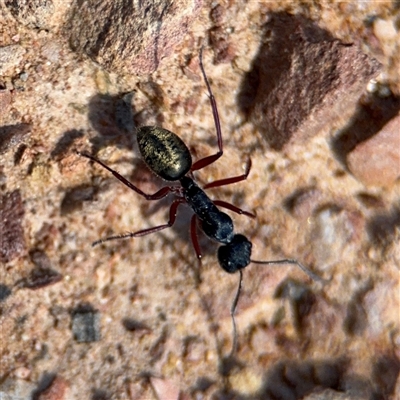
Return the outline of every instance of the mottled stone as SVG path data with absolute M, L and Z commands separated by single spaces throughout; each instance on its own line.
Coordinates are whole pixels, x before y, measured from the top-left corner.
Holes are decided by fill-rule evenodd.
M 7 263 L 24 253 L 25 249 L 25 242 L 24 233 L 22 225 L 22 221 L 24 214 L 24 208 L 21 195 L 19 190 L 15 190 L 15 191 L 7 193 L 0 197 L 0 262 Z
M 365 221 L 361 213 L 340 208 L 336 206 L 327 206 L 319 210 L 313 216 L 312 220 L 314 224 L 311 236 L 312 249 L 316 264 L 319 268 L 324 269 L 342 260 L 345 250 L 359 243 L 365 228 Z
M 353 175 L 365 185 L 384 186 L 392 185 L 400 175 L 400 113 L 382 128 L 381 131 L 371 138 L 357 145 L 355 149 L 349 154 L 347 159 L 349 168 Z
M 7 285 L 1 284 L 0 285 L 0 302 L 2 302 L 8 298 L 11 295 L 12 291 Z
M 226 14 L 227 8 L 222 6 L 219 4 L 212 9 L 210 13 L 210 17 L 214 24 L 213 28 L 209 31 L 211 45 L 214 50 L 214 64 L 229 63 L 234 59 L 235 55 L 234 46 L 231 41 L 231 37 L 230 32 L 228 28 L 230 25 L 230 21 Z
M 92 186 L 84 184 L 70 189 L 66 192 L 60 207 L 62 215 L 66 215 L 73 212 L 77 210 L 82 210 L 84 203 L 94 198 L 94 197 L 97 192 L 96 188 Z
M 65 25 L 65 32 L 69 39 L 71 47 L 80 54 L 85 54 L 110 71 L 122 73 L 140 74 L 148 74 L 154 72 L 163 58 L 171 55 L 175 47 L 182 41 L 190 26 L 200 11 L 202 0 L 178 1 L 167 3 L 161 0 L 153 1 L 146 0 L 138 3 L 124 0 L 116 1 L 97 1 L 91 0 L 82 3 L 78 3 L 71 9 L 69 22 Z
M 296 217 L 305 220 L 311 216 L 313 211 L 318 205 L 320 201 L 322 196 L 320 191 L 315 188 L 310 187 L 297 190 L 296 192 L 285 201 L 285 206 L 289 212 L 290 212 Z
M 330 389 L 318 389 L 313 393 L 305 397 L 304 396 L 304 400 L 322 400 L 320 399 L 327 400 L 364 400 L 371 397 L 371 390 L 365 389 L 361 389 L 356 393 L 352 392 L 348 393 L 344 393 L 342 390 L 338 391 Z
M 70 7 L 74 0 L 5 0 L 4 5 L 18 22 L 30 28 L 37 29 L 51 29 L 59 26 L 63 20 L 63 16 L 66 10 Z
M 12 94 L 10 90 L 3 89 L 5 90 L 0 90 L 0 109 L 4 115 L 8 112 L 12 101 Z M 1 121 L 3 117 L 1 117 L 0 121 L 1 123 Z
M 9 377 L 0 384 L 0 400 L 11 400 L 32 399 L 32 393 L 36 387 L 31 383 L 21 379 L 13 379 Z
M 61 377 L 57 376 L 58 377 L 55 377 L 50 386 L 47 388 L 37 396 L 37 400 L 63 400 L 68 398 L 67 395 L 68 390 L 70 385 L 69 384 L 66 380 Z
M 73 311 L 72 320 L 72 329 L 75 340 L 80 343 L 89 342 L 100 341 L 100 314 L 89 305 L 82 305 Z
M 173 382 L 168 380 L 152 377 L 150 381 L 153 388 L 155 392 L 160 400 L 170 400 L 174 399 L 178 400 L 180 397 L 180 392 L 178 383 Z
M 13 16 L 23 23 L 29 26 L 34 27 L 45 27 L 48 17 L 54 10 L 53 4 L 52 0 L 9 0 L 5 0 L 5 6 L 9 9 Z
M 312 360 L 301 362 L 297 362 L 284 360 L 277 363 L 270 369 L 262 391 L 259 398 L 269 398 L 292 399 L 303 398 L 317 388 L 335 388 L 337 387 L 344 372 L 345 363 L 341 360 L 329 361 L 318 361 Z
M 281 149 L 291 141 L 302 141 L 314 136 L 325 126 L 337 118 L 346 115 L 364 90 L 366 83 L 380 71 L 380 65 L 377 61 L 362 53 L 355 45 L 347 44 L 335 39 L 326 31 L 320 28 L 311 21 L 301 16 L 294 16 L 284 13 L 277 13 L 272 16 L 270 20 L 264 27 L 264 43 L 260 48 L 250 70 L 244 80 L 239 98 L 239 105 L 272 148 Z
M 21 45 L 15 45 L 12 45 L 0 47 L 0 75 L 12 75 L 15 69 L 20 63 L 26 51 Z
M 0 127 L 0 154 L 2 154 L 13 148 L 15 149 L 31 131 L 31 124 L 22 123 L 20 124 L 11 125 Z
M 51 268 L 51 263 L 46 253 L 40 250 L 35 250 L 30 252 L 30 257 L 35 266 L 28 276 L 18 281 L 17 286 L 34 290 L 39 289 L 58 282 L 62 280 L 62 275 L 56 271 Z

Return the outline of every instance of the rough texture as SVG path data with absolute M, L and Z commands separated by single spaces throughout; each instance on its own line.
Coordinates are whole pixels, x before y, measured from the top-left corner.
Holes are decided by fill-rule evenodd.
M 1 125 L 14 130 L 0 154 L 0 198 L 18 192 L 24 215 L 17 224 L 25 249 L 0 266 L 0 393 L 18 398 L 113 399 L 227 399 L 311 398 L 397 400 L 400 396 L 399 266 L 400 189 L 398 180 L 385 187 L 366 187 L 349 171 L 348 156 L 361 143 L 373 138 L 398 112 L 400 95 L 398 11 L 393 2 L 251 1 L 212 2 L 205 0 L 195 13 L 191 2 L 171 16 L 196 14 L 187 26 L 176 24 L 187 34 L 167 39 L 175 48 L 159 62 L 150 51 L 149 69 L 158 67 L 151 75 L 127 74 L 119 72 L 132 66 L 119 56 L 122 37 L 144 46 L 158 38 L 154 24 L 147 39 L 130 32 L 119 32 L 130 24 L 112 24 L 111 37 L 98 23 L 102 15 L 86 15 L 91 2 L 51 1 L 52 13 L 44 12 L 50 2 L 0 1 L 0 47 L 20 45 L 22 57 L 14 58 L 0 78 Z M 108 172 L 76 154 L 76 150 L 91 152 L 149 194 L 166 184 L 147 169 L 137 148 L 134 127 L 156 124 L 178 134 L 188 146 L 194 161 L 217 152 L 214 120 L 197 60 L 202 44 L 205 67 L 219 108 L 225 154 L 215 163 L 193 174 L 199 184 L 242 174 L 250 156 L 253 165 L 247 180 L 233 185 L 207 190 L 211 198 L 219 198 L 258 215 L 253 219 L 227 211 L 234 221 L 236 232 L 244 234 L 253 242 L 252 259 L 271 260 L 293 256 L 330 282 L 323 284 L 312 280 L 297 267 L 249 265 L 244 271 L 243 287 L 237 310 L 238 352 L 229 358 L 232 341 L 230 311 L 239 276 L 225 273 L 216 260 L 217 245 L 198 235 L 203 257 L 199 269 L 189 235 L 190 209 L 180 205 L 175 226 L 149 236 L 91 246 L 92 241 L 114 234 L 145 229 L 166 223 L 172 195 L 158 202 L 146 201 L 112 177 Z M 303 31 L 312 22 L 334 39 L 326 52 L 329 69 L 351 82 L 350 70 L 342 68 L 339 55 L 345 51 L 359 68 L 359 50 L 382 63 L 382 72 L 365 87 L 366 92 L 332 123 L 326 106 L 314 94 L 325 93 L 324 69 L 312 69 L 316 79 L 307 80 L 295 71 L 307 71 L 302 63 L 292 64 L 291 76 L 287 69 L 264 71 L 264 84 L 268 79 L 284 88 L 303 86 L 315 105 L 297 127 L 301 129 L 321 106 L 327 126 L 304 134 L 294 131 L 282 150 L 273 150 L 256 119 L 241 106 L 247 78 L 266 46 L 265 26 L 286 14 L 294 16 L 298 29 L 292 35 L 301 51 L 322 43 L 318 34 L 314 43 Z M 82 40 L 79 55 L 70 49 L 70 13 L 81 3 L 83 10 L 75 12 L 74 23 L 88 32 L 106 33 L 98 38 L 108 62 L 118 60 L 122 67 L 108 69 L 86 57 Z M 294 127 L 292 112 L 296 98 L 285 92 L 289 101 L 281 102 L 280 123 Z M 296 55 L 292 39 L 282 35 L 281 47 Z M 336 100 L 345 103 L 355 94 L 348 88 Z M 355 78 L 355 88 L 369 70 L 369 64 Z M 29 134 L 19 136 L 15 127 L 29 125 Z M 296 60 L 310 60 L 301 52 Z
M 0 197 L 0 262 L 7 263 L 24 253 L 26 248 L 22 221 L 24 214 L 24 207 L 22 203 L 21 195 L 19 190 L 17 190 L 5 194 Z
M 3 0 L 5 6 L 13 17 L 21 24 L 33 29 L 50 29 L 55 30 L 59 29 L 65 19 L 65 14 L 74 2 L 74 0 Z
M 62 279 L 62 275 L 52 269 L 50 261 L 47 256 L 44 252 L 38 250 L 30 251 L 30 257 L 31 261 L 35 264 L 35 268 L 30 272 L 29 276 L 23 278 L 15 284 L 18 287 L 33 289 L 40 289 L 46 286 L 57 283 Z
M 17 125 L 3 126 L 0 127 L 0 155 L 4 153 L 13 148 L 15 149 L 24 139 L 26 135 L 30 132 L 31 128 L 31 124 L 15 124 Z
M 364 91 L 369 80 L 377 75 L 380 69 L 379 63 L 361 52 L 357 46 L 336 40 L 326 30 L 322 29 L 309 19 L 299 16 L 293 16 L 286 13 L 277 13 L 271 17 L 262 29 L 263 42 L 243 82 L 238 104 L 257 128 L 271 147 L 279 150 L 292 140 L 299 142 L 308 139 L 339 117 L 351 116 L 352 107 Z
M 24 48 L 19 45 L 11 44 L 13 45 L 5 46 L 0 48 L 0 75 L 6 75 L 10 73 L 17 66 L 18 66 L 22 59 L 25 52 Z
M 52 0 L 4 0 L 5 5 L 16 19 L 30 27 L 35 28 L 48 28 L 47 22 L 50 18 L 54 11 L 54 6 Z
M 99 2 L 95 0 L 76 2 L 70 12 L 70 20 L 65 28 L 65 33 L 68 37 L 71 47 L 80 54 L 85 54 L 110 71 L 122 73 L 147 74 L 154 72 L 162 59 L 171 55 L 177 45 L 181 42 L 201 8 L 202 0 L 181 1 L 147 0 L 135 3 L 130 0 L 106 1 Z
M 68 396 L 69 382 L 62 378 L 63 377 L 56 376 L 51 382 L 49 387 L 39 393 L 36 393 L 35 399 L 40 400 L 68 400 Z

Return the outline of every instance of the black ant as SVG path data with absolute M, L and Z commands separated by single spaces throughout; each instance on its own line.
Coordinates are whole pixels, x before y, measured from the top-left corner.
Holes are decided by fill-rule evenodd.
M 250 259 L 252 244 L 244 235 L 235 233 L 233 222 L 230 216 L 219 210 L 217 206 L 254 218 L 255 215 L 224 201 L 210 199 L 203 189 L 213 188 L 231 184 L 244 180 L 248 177 L 251 167 L 251 162 L 249 158 L 244 174 L 215 181 L 204 185 L 202 189 L 195 183 L 193 173 L 210 165 L 220 158 L 223 154 L 223 143 L 220 122 L 216 102 L 203 66 L 202 57 L 202 50 L 200 50 L 199 59 L 200 68 L 207 88 L 212 110 L 217 135 L 218 147 L 218 152 L 192 163 L 192 159 L 189 149 L 177 135 L 163 128 L 152 126 L 145 126 L 137 129 L 137 143 L 143 159 L 152 172 L 167 181 L 179 181 L 181 186 L 165 186 L 153 194 L 146 194 L 118 173 L 91 155 L 81 153 L 77 153 L 99 164 L 110 172 L 122 183 L 148 200 L 159 200 L 171 193 L 175 194 L 176 198 L 170 206 L 169 221 L 165 224 L 131 233 L 117 235 L 94 241 L 93 246 L 107 241 L 127 238 L 144 236 L 170 227 L 175 223 L 178 206 L 183 203 L 187 203 L 192 209 L 194 213 L 191 219 L 191 239 L 199 262 L 202 255 L 196 232 L 198 221 L 204 233 L 211 239 L 221 244 L 218 250 L 217 256 L 220 265 L 226 272 L 231 273 L 239 272 L 239 282 L 236 294 L 230 310 L 233 328 L 233 341 L 231 355 L 235 352 L 237 344 L 237 332 L 234 314 L 239 300 L 243 277 L 243 269 L 251 263 L 268 265 L 273 264 L 295 264 L 312 278 L 321 281 L 322 279 L 313 273 L 295 259 L 286 259 L 270 261 L 258 261 Z

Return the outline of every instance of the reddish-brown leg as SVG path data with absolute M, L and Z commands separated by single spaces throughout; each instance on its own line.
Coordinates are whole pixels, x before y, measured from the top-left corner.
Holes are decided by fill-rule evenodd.
M 225 208 L 230 210 L 238 214 L 248 216 L 246 217 L 254 218 L 257 216 L 256 215 L 247 211 L 243 210 L 240 208 L 230 203 L 220 200 L 213 200 L 213 203 L 217 206 Z
M 199 262 L 200 265 L 201 263 L 201 257 L 202 259 L 201 249 L 198 241 L 197 230 L 197 216 L 193 215 L 191 219 L 190 228 L 191 238 L 194 249 Z
M 211 182 L 203 186 L 203 189 L 207 189 L 212 188 L 223 186 L 239 182 L 247 179 L 248 176 L 250 172 L 252 164 L 250 157 L 246 165 L 246 169 L 244 174 L 237 176 L 223 179 Z
M 171 205 L 169 213 L 169 219 L 168 223 L 154 227 L 141 230 L 136 232 L 117 235 L 98 240 L 92 243 L 92 247 L 107 241 L 143 236 L 160 231 L 167 228 L 171 227 L 174 223 L 176 219 L 177 210 L 179 205 L 185 202 L 185 199 L 181 198 L 177 198 Z
M 246 180 L 250 172 L 252 164 L 250 158 L 247 163 L 245 173 L 241 175 L 234 177 L 227 178 L 211 182 L 203 186 L 203 189 L 207 189 L 212 188 L 223 186 Z M 230 203 L 220 200 L 213 200 L 214 204 L 221 207 L 228 209 L 241 215 L 245 215 L 252 218 L 255 218 L 255 214 L 245 211 L 238 207 Z
M 78 155 L 85 157 L 95 162 L 103 167 L 113 174 L 118 180 L 131 189 L 148 200 L 158 200 L 163 198 L 171 192 L 176 191 L 176 187 L 171 186 L 167 186 L 162 188 L 153 194 L 146 194 L 117 172 L 109 167 L 101 161 L 94 157 L 90 155 L 85 153 L 81 153 L 77 152 Z
M 201 48 L 199 58 L 199 63 L 202 74 L 207 88 L 211 106 L 217 135 L 218 147 L 219 150 L 216 154 L 208 156 L 197 161 L 191 166 L 191 171 L 199 170 L 213 163 L 223 155 L 223 146 L 221 128 L 219 116 L 216 102 L 209 82 L 205 72 L 202 60 L 202 50 Z

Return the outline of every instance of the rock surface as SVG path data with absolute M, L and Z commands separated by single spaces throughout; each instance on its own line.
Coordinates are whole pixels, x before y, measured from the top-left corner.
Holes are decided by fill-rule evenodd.
M 137 1 L 1 0 L 0 48 L 6 55 L 0 78 L 0 199 L 2 255 L 0 262 L 0 394 L 6 398 L 71 399 L 102 399 L 195 398 L 263 399 L 268 398 L 396 399 L 400 397 L 399 246 L 400 208 L 399 181 L 367 187 L 350 161 L 359 148 L 378 138 L 399 112 L 400 78 L 398 11 L 391 2 L 253 2 L 212 2 L 208 0 L 172 3 Z M 98 238 L 165 224 L 172 198 L 150 203 L 121 184 L 106 171 L 77 155 L 76 151 L 91 152 L 149 194 L 166 184 L 152 174 L 140 159 L 134 127 L 157 124 L 178 134 L 190 148 L 194 161 L 218 151 L 214 120 L 197 59 L 202 45 L 205 68 L 218 105 L 225 153 L 217 162 L 194 174 L 200 184 L 242 174 L 249 156 L 253 165 L 246 181 L 206 191 L 213 197 L 258 214 L 254 220 L 231 212 L 236 232 L 245 234 L 253 243 L 252 260 L 273 260 L 292 256 L 329 282 L 313 281 L 297 267 L 249 265 L 244 271 L 244 280 L 236 314 L 239 351 L 229 358 L 232 342 L 231 309 L 239 276 L 226 274 L 218 265 L 215 254 L 218 246 L 199 234 L 203 265 L 199 269 L 189 234 L 191 213 L 182 205 L 174 227 L 148 236 L 90 246 Z M 279 128 L 279 136 L 270 136 L 273 123 Z
M 392 186 L 396 180 L 400 177 L 400 115 L 397 115 L 384 126 L 381 131 L 371 138 L 357 145 L 355 149 L 348 155 L 348 163 L 350 171 L 354 174 L 357 179 L 367 186 Z

